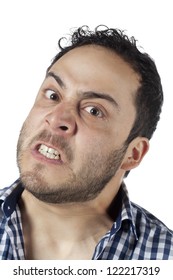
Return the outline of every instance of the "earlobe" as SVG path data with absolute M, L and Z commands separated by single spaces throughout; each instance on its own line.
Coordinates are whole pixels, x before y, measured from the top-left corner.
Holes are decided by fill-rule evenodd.
M 125 170 L 126 171 L 128 171 L 138 166 L 147 152 L 149 148 L 149 141 L 147 138 L 143 137 L 137 137 L 130 143 L 126 153 L 126 155 L 122 164 L 121 168 Z

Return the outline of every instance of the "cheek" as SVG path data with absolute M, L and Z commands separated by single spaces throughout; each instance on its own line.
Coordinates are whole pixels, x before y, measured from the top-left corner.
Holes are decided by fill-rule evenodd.
M 93 155 L 97 156 L 105 154 L 112 150 L 116 149 L 116 142 L 113 136 L 108 133 L 92 133 L 92 131 L 88 131 L 79 134 L 77 138 L 76 136 L 75 145 L 76 153 L 80 158 L 89 155 Z
M 28 128 L 28 129 L 32 131 L 36 129 L 37 131 L 40 127 L 41 129 L 41 124 L 43 124 L 44 118 L 44 113 L 40 110 L 38 110 L 33 107 L 29 113 L 27 118 L 25 122 Z
M 19 138 L 19 144 L 24 147 L 26 146 L 27 147 L 30 142 L 35 135 L 39 132 L 39 129 L 41 129 L 41 123 L 39 118 L 35 111 L 32 109 L 28 115 L 25 121 L 22 126 Z

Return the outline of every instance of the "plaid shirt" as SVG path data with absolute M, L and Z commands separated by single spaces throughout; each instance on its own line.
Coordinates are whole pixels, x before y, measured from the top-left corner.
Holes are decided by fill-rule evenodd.
M 163 260 L 173 259 L 173 231 L 169 230 L 165 225 L 150 213 L 129 200 L 127 190 L 124 183 L 123 183 L 119 192 L 119 202 L 121 200 L 121 204 L 118 216 L 116 218 L 111 229 L 101 239 L 97 245 L 93 254 L 93 260 L 132 260 L 160 260 L 165 259 Z M 24 249 L 24 244 L 22 230 L 21 215 L 18 203 L 20 197 L 23 190 L 23 187 L 19 179 L 13 185 L 0 191 L 0 259 L 5 260 L 25 260 Z

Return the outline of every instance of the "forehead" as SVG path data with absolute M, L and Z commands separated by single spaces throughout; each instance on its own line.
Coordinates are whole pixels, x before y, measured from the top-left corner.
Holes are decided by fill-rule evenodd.
M 135 73 L 131 66 L 127 63 L 113 51 L 101 46 L 93 45 L 86 45 L 88 46 L 83 46 L 73 49 L 64 55 L 51 67 L 51 71 L 53 71 L 68 80 L 78 84 L 78 87 L 82 83 L 82 86 L 86 85 L 90 86 L 94 85 L 100 88 L 100 90 L 111 90 L 115 91 L 116 88 L 122 92 L 135 93 L 139 85 L 139 74 Z
M 130 65 L 127 63 L 114 52 L 101 46 L 90 45 L 76 48 L 63 55 L 49 70 L 59 77 L 63 83 L 64 94 L 63 96 L 69 100 L 77 98 L 87 92 L 105 93 L 105 94 L 115 101 L 119 108 L 117 116 L 117 110 L 113 110 L 107 103 L 106 108 L 113 123 L 119 123 L 119 129 L 124 132 L 127 137 L 134 122 L 136 114 L 135 101 L 136 92 L 140 84 L 140 80 L 138 74 L 134 72 Z

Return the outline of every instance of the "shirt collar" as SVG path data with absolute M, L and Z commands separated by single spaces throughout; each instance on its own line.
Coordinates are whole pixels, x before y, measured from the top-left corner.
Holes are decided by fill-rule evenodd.
M 121 228 L 126 227 L 124 226 L 130 225 L 130 227 L 137 241 L 138 239 L 135 223 L 135 218 L 133 214 L 133 211 L 131 201 L 130 202 L 128 191 L 124 182 L 123 182 L 120 188 L 119 193 L 119 199 L 121 199 L 121 206 L 119 209 L 118 215 L 114 223 L 110 232 L 110 238 L 113 238 L 114 234 Z
M 0 198 L 0 205 L 2 210 L 7 218 L 15 211 L 16 207 L 16 205 L 24 189 L 21 182 L 20 183 L 20 179 L 16 180 L 11 186 L 4 189 L 2 194 Z

